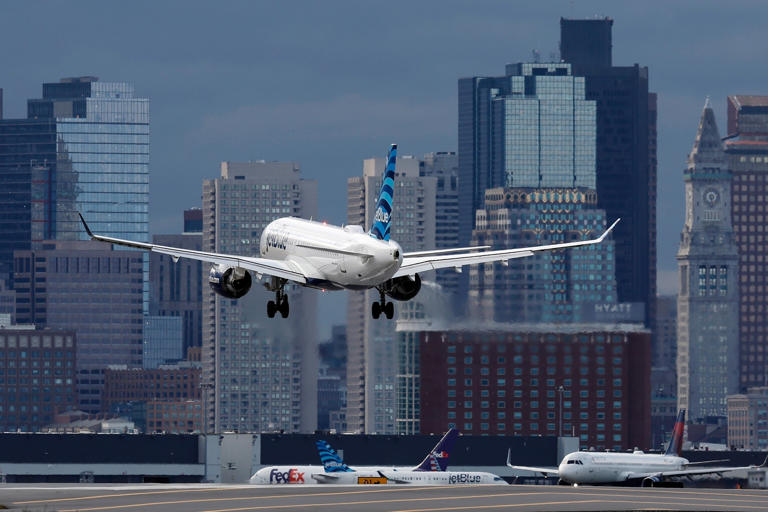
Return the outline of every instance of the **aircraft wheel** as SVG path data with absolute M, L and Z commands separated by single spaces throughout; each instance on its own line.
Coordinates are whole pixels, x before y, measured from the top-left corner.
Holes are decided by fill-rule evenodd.
M 381 312 L 381 307 L 379 303 L 375 301 L 372 305 L 371 311 L 372 313 L 372 317 L 377 320 L 380 316 L 382 311 Z
M 267 314 L 269 318 L 273 318 L 274 317 L 277 310 L 277 307 L 274 301 L 270 300 L 267 304 Z
M 279 310 L 281 314 L 282 318 L 287 318 L 289 315 L 289 303 L 286 297 L 281 303 L 279 307 Z
M 387 319 L 392 319 L 394 315 L 394 304 L 391 302 L 389 302 L 384 305 L 383 310 L 386 315 Z

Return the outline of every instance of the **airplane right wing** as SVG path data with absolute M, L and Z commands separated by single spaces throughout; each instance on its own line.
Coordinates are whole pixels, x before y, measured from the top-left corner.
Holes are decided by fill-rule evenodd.
M 285 262 L 263 258 L 248 257 L 216 253 L 212 253 L 187 249 L 170 247 L 148 243 L 125 240 L 94 234 L 90 229 L 81 214 L 79 214 L 83 225 L 89 237 L 93 240 L 154 252 L 171 256 L 174 260 L 180 258 L 185 258 L 217 264 L 243 268 L 259 275 L 264 274 L 281 278 L 303 284 L 307 282 L 307 276 L 301 270 L 292 266 Z
M 688 476 L 712 474 L 721 474 L 736 471 L 752 470 L 760 468 L 764 468 L 768 467 L 768 455 L 761 465 L 739 466 L 702 467 L 695 469 L 684 469 L 678 470 L 643 473 L 630 473 L 627 479 L 637 479 L 653 477 L 664 478 L 684 477 Z M 704 461 L 699 463 L 690 463 L 686 466 L 710 463 L 720 461 Z
M 582 246 L 592 245 L 601 243 L 614 228 L 621 219 L 617 219 L 600 237 L 594 239 L 563 243 L 511 249 L 506 249 L 482 252 L 467 252 L 456 254 L 437 254 L 433 252 L 423 255 L 405 254 L 400 268 L 392 277 L 394 278 L 442 268 L 455 268 L 459 270 L 462 266 L 474 264 L 488 263 L 531 256 L 538 252 L 550 251 Z

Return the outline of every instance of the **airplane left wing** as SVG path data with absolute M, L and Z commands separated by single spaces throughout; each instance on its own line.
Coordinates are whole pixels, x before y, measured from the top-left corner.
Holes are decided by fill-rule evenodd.
M 531 256 L 538 252 L 542 252 L 598 244 L 602 242 L 621 219 L 617 219 L 600 237 L 594 239 L 556 244 L 481 252 L 468 252 L 456 254 L 430 254 L 422 256 L 405 254 L 399 270 L 394 274 L 393 278 L 444 268 L 455 268 L 460 271 L 461 266 L 500 261 Z
M 94 234 L 90 229 L 81 214 L 79 214 L 83 225 L 88 235 L 93 240 L 145 250 L 171 256 L 175 260 L 179 258 L 187 258 L 211 263 L 243 268 L 252 271 L 258 275 L 264 274 L 290 280 L 299 283 L 306 283 L 307 278 L 301 270 L 293 267 L 287 263 L 282 261 L 217 253 L 212 253 L 187 249 L 170 247 L 148 243 L 125 240 Z
M 513 465 L 511 462 L 511 449 L 508 449 L 508 455 L 506 465 L 513 469 L 529 471 L 538 473 L 542 473 L 546 477 L 552 475 L 557 476 L 559 475 L 559 471 L 557 467 L 541 467 L 523 466 Z
M 311 473 L 311 478 L 315 480 L 319 483 L 335 483 L 339 480 L 339 475 L 330 474 L 326 473 Z

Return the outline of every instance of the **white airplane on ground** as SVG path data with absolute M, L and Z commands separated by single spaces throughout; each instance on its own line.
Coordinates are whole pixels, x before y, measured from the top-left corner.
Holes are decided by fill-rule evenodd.
M 768 456 L 761 466 L 720 467 L 692 467 L 726 461 L 729 459 L 691 462 L 681 456 L 685 416 L 685 409 L 679 411 L 668 448 L 664 454 L 646 454 L 639 450 L 632 453 L 604 452 L 573 452 L 564 457 L 558 468 L 519 466 L 510 463 L 511 449 L 508 453 L 507 466 L 515 469 L 531 471 L 559 477 L 561 483 L 574 484 L 593 484 L 638 483 L 643 487 L 655 485 L 666 480 L 709 474 L 717 475 L 733 471 L 754 469 L 768 466 Z
M 81 214 L 82 223 L 91 239 L 169 255 L 174 259 L 187 258 L 212 263 L 208 282 L 216 293 L 230 299 L 240 298 L 248 292 L 252 284 L 251 272 L 259 279 L 270 276 L 263 285 L 277 295 L 267 303 L 267 315 L 273 318 L 278 311 L 284 319 L 289 316 L 289 304 L 284 285 L 291 283 L 323 290 L 361 290 L 376 288 L 380 294 L 380 300 L 372 304 L 372 317 L 378 319 L 383 312 L 390 320 L 394 314 L 394 305 L 386 300 L 386 296 L 399 301 L 407 301 L 416 296 L 421 286 L 420 272 L 444 268 L 455 268 L 458 272 L 465 265 L 495 262 L 530 256 L 540 252 L 597 244 L 603 241 L 616 224 L 618 219 L 599 238 L 564 243 L 512 249 L 481 251 L 489 247 L 472 247 L 403 253 L 399 244 L 390 238 L 397 146 L 393 144 L 390 148 L 373 224 L 367 234 L 361 226 L 337 226 L 291 217 L 276 219 L 265 228 L 260 238 L 259 257 L 241 256 L 197 251 L 113 238 L 92 233 Z
M 325 472 L 313 476 L 319 483 L 346 484 L 388 484 L 444 485 L 495 484 L 508 484 L 501 478 L 488 472 L 456 471 L 450 471 L 446 469 L 449 454 L 459 432 L 452 428 L 438 444 L 416 468 L 410 469 L 387 468 L 381 467 L 358 467 L 354 469 L 348 467 L 326 441 L 317 441 Z
M 393 471 L 397 472 L 401 471 L 418 473 L 431 472 L 444 472 L 447 468 L 449 454 L 458 435 L 458 430 L 450 429 L 417 467 L 363 467 L 349 468 L 327 442 L 322 440 L 315 441 L 323 465 L 287 466 L 269 466 L 259 469 L 248 481 L 253 484 L 284 484 L 331 483 L 356 484 L 361 483 L 382 483 L 383 478 L 378 474 L 379 470 Z

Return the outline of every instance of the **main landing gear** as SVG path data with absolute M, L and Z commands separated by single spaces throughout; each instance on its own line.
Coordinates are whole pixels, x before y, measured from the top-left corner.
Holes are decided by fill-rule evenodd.
M 289 317 L 289 305 L 288 298 L 285 292 L 284 288 L 286 281 L 285 279 L 273 278 L 272 283 L 264 285 L 268 289 L 276 292 L 276 298 L 274 301 L 270 300 L 267 304 L 267 314 L 269 318 L 273 318 L 278 311 L 283 318 Z
M 372 304 L 371 312 L 374 319 L 378 319 L 383 312 L 387 319 L 392 319 L 394 315 L 394 304 L 391 302 L 387 302 L 385 294 L 379 289 L 380 295 L 380 300 Z

